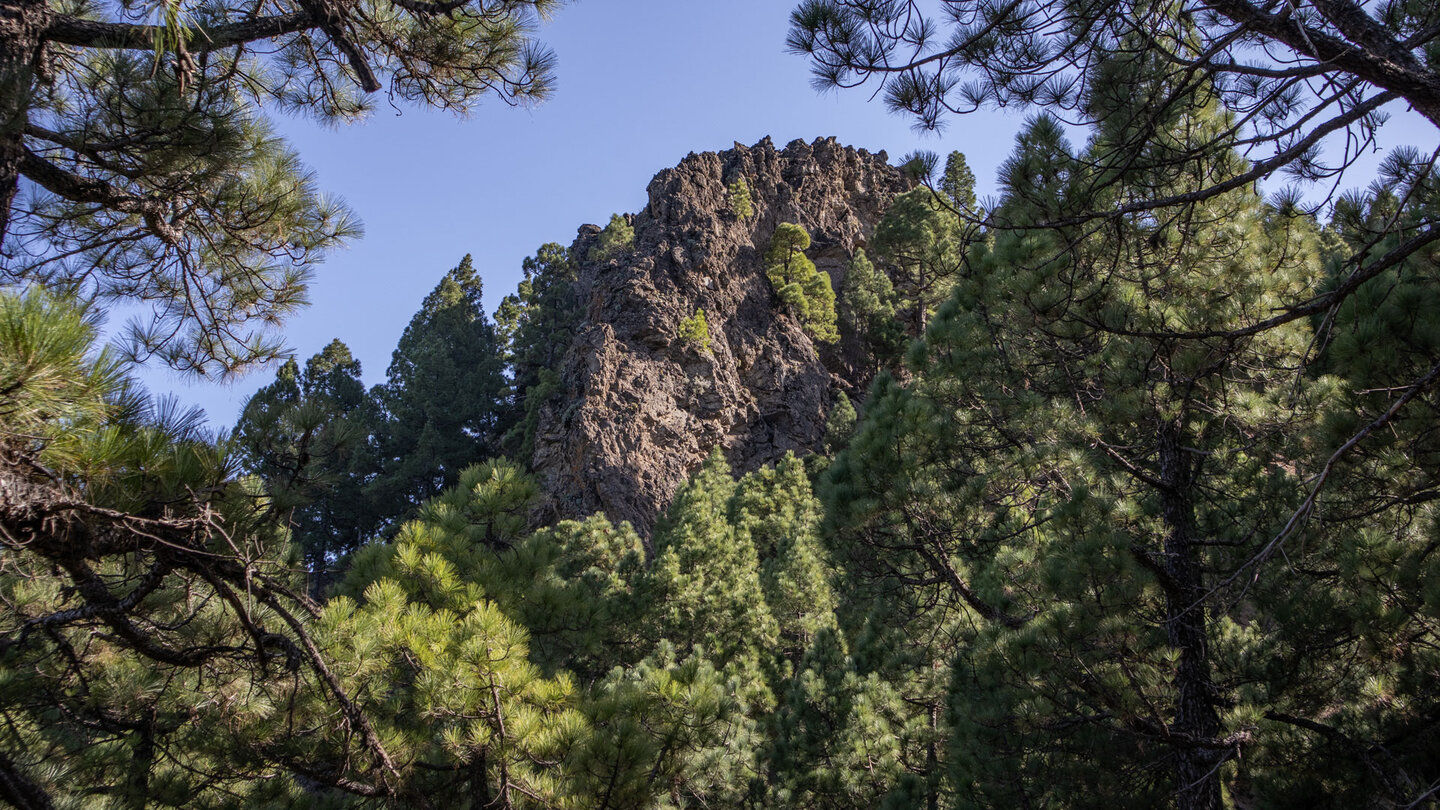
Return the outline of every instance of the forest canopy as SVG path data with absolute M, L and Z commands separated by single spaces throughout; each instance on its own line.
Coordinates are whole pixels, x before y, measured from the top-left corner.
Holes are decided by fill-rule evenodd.
M 827 88 L 878 82 L 887 105 L 928 128 L 980 106 L 1022 103 L 1033 110 L 983 203 L 964 155 L 918 156 L 852 251 L 781 216 L 796 195 L 754 174 L 707 174 L 714 217 L 754 263 L 752 279 L 681 279 L 676 292 L 732 283 L 757 318 L 821 368 L 854 371 L 870 388 L 831 385 L 815 414 L 772 415 L 816 424 L 813 445 L 752 462 L 732 435 L 676 484 L 650 530 L 598 514 L 552 520 L 535 454 L 572 411 L 576 375 L 604 376 L 575 352 L 605 312 L 594 279 L 683 266 L 695 206 L 621 215 L 524 260 L 520 284 L 487 312 L 481 266 L 457 256 L 415 313 L 375 386 L 342 340 L 279 366 L 226 434 L 132 381 L 137 358 L 222 375 L 282 353 L 264 331 L 300 303 L 312 263 L 359 232 L 345 207 L 322 196 L 261 113 L 268 106 L 327 119 L 363 115 L 374 93 L 441 107 L 543 96 L 551 59 L 530 37 L 550 2 L 162 4 L 160 19 L 133 19 L 128 7 L 0 2 L 0 167 L 7 283 L 0 293 L 0 801 L 18 807 L 854 808 L 1422 808 L 1440 803 L 1440 394 L 1440 183 L 1440 12 L 1432 3 L 1255 5 L 1242 0 L 1099 4 L 807 0 L 793 13 L 790 40 Z M 744 362 L 743 318 L 677 294 L 644 335 L 646 355 L 671 360 L 685 383 L 660 395 L 706 402 L 706 369 Z M 1330 193 L 1399 101 L 1436 126 L 1419 149 L 1394 149 L 1362 192 Z M 97 322 L 118 303 L 155 307 L 119 347 L 102 345 Z M 668 242 L 655 236 L 667 215 L 681 222 Z

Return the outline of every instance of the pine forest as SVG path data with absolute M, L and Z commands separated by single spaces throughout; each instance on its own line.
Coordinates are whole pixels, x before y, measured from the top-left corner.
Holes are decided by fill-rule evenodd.
M 0 804 L 23 810 L 181 808 L 575 808 L 1394 810 L 1440 807 L 1440 9 L 1432 0 L 933 0 L 803 0 L 769 36 L 811 72 L 813 88 L 930 132 L 935 148 L 893 157 L 825 137 L 694 152 L 649 179 L 644 205 L 536 247 L 504 290 L 477 253 L 406 271 L 432 285 L 381 369 L 352 350 L 365 318 L 332 325 L 337 338 L 305 360 L 283 330 L 311 300 L 318 266 L 362 238 L 358 216 L 313 174 L 287 134 L 292 118 L 339 125 L 403 107 L 459 112 L 543 103 L 565 66 L 541 41 L 559 0 L 0 0 Z M 142 376 L 147 369 L 237 386 L 244 404 L 224 428 Z M 966 116 L 1003 108 L 1019 112 L 994 176 L 971 167 L 984 134 Z

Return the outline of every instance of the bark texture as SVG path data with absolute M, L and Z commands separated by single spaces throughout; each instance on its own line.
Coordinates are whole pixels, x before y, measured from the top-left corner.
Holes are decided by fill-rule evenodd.
M 17 193 L 22 161 L 25 155 L 24 135 L 30 102 L 44 55 L 42 35 L 49 16 L 45 3 L 32 0 L 0 0 L 0 246 L 8 230 L 11 207 Z

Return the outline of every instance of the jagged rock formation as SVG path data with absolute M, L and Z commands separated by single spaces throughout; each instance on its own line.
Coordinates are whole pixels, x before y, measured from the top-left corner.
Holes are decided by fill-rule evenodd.
M 813 245 L 807 253 L 840 291 L 843 272 L 856 247 L 864 247 L 891 199 L 910 185 L 885 156 L 838 145 L 833 138 L 793 142 L 778 152 L 768 138 L 753 146 L 687 156 L 677 167 L 660 172 L 650 183 L 648 207 L 631 219 L 635 232 L 633 251 L 600 262 L 586 261 L 600 228 L 583 226 L 571 252 L 581 263 L 576 297 L 585 315 L 562 368 L 563 392 L 542 408 L 533 464 L 548 498 L 547 518 L 578 517 L 602 510 L 615 521 L 628 520 L 647 536 L 657 512 L 716 445 L 722 447 L 735 469 L 746 472 L 794 451 L 816 450 L 836 391 L 856 392 L 868 382 L 842 348 L 815 345 L 776 295 L 763 270 L 763 255 L 779 222 L 798 222 L 811 233 Z M 678 338 L 679 323 L 703 308 L 711 337 L 709 350 Z M 754 215 L 743 219 L 733 213 L 726 184 L 744 177 L 751 191 Z

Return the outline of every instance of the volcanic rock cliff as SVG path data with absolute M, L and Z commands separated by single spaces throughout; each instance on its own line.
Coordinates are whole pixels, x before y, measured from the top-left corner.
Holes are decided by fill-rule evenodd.
M 865 246 L 890 201 L 910 184 L 885 156 L 838 145 L 834 138 L 793 142 L 780 151 L 767 138 L 754 146 L 687 156 L 677 167 L 660 172 L 649 184 L 647 208 L 630 219 L 636 233 L 632 249 L 602 260 L 588 260 L 601 229 L 583 226 L 570 252 L 580 262 L 576 292 L 583 319 L 562 366 L 562 392 L 542 407 L 533 463 L 547 498 L 546 518 L 581 517 L 601 510 L 615 521 L 627 520 L 648 537 L 656 514 L 714 447 L 720 446 L 736 471 L 749 471 L 777 459 L 787 451 L 817 450 L 835 393 L 863 391 L 862 364 L 847 356 L 843 346 L 816 345 L 776 294 L 764 272 L 763 257 L 777 224 L 797 222 L 812 234 L 808 255 L 840 291 L 846 265 L 856 249 Z M 711 339 L 709 349 L 678 337 L 680 322 L 703 308 Z M 744 219 L 735 214 L 727 185 L 742 177 L 748 184 L 755 212 Z

